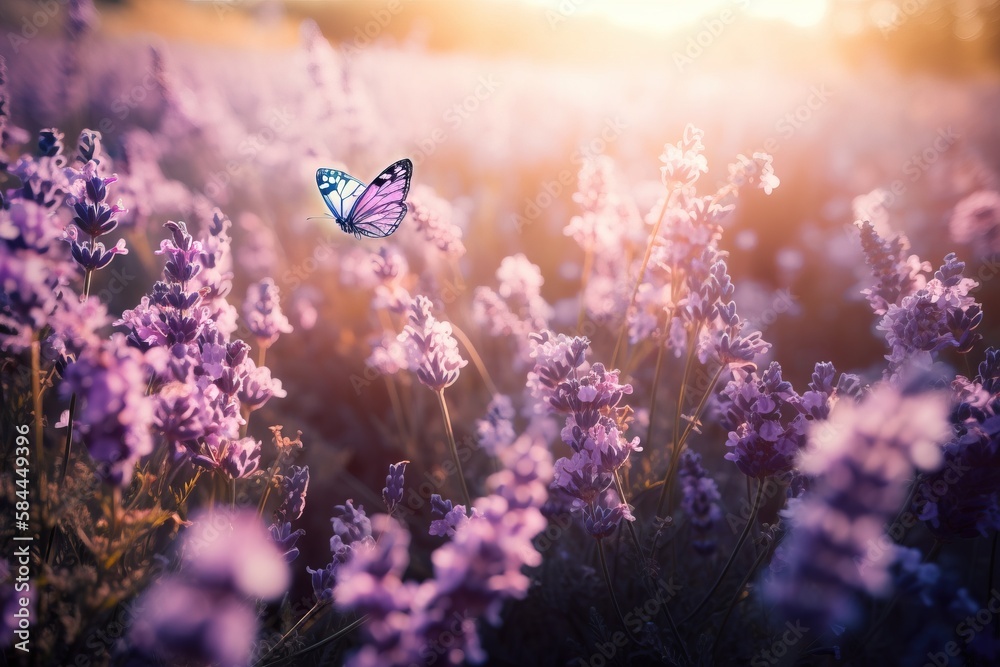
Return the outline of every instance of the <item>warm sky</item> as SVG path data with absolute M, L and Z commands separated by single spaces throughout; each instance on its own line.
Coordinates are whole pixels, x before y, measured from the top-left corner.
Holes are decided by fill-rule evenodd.
M 746 12 L 755 16 L 769 18 L 782 18 L 796 25 L 805 26 L 820 22 L 826 11 L 829 0 L 529 0 L 527 1 L 564 14 L 572 13 L 602 15 L 624 25 L 635 28 L 661 31 L 687 27 L 702 18 L 709 19 L 716 17 L 728 7 L 737 12 Z

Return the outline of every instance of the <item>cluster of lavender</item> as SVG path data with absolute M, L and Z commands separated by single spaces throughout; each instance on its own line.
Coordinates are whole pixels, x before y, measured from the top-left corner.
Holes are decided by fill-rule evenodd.
M 896 557 L 895 549 L 873 550 L 888 523 L 904 501 L 906 479 L 914 468 L 931 471 L 941 465 L 940 443 L 948 437 L 947 402 L 943 396 L 930 393 L 909 396 L 888 385 L 877 387 L 860 405 L 850 401 L 840 401 L 827 420 L 810 430 L 809 447 L 798 462 L 801 472 L 814 478 L 812 490 L 788 510 L 791 522 L 790 533 L 767 593 L 788 619 L 800 619 L 807 627 L 826 629 L 834 625 L 853 625 L 859 621 L 859 593 L 882 596 L 894 589 L 889 569 Z
M 556 460 L 553 487 L 570 499 L 572 509 L 582 512 L 585 529 L 598 540 L 612 534 L 623 519 L 629 521 L 635 520 L 625 499 L 607 492 L 615 481 L 616 474 L 629 459 L 630 453 L 642 451 L 638 437 L 627 439 L 629 408 L 621 402 L 624 396 L 632 393 L 632 385 L 619 383 L 619 371 L 607 371 L 601 362 L 592 364 L 587 371 L 582 370 L 590 344 L 584 337 L 571 338 L 545 330 L 531 336 L 535 365 L 529 376 L 529 387 L 551 413 L 566 417 L 560 434 L 563 442 L 572 448 L 573 455 Z
M 167 257 L 162 281 L 158 281 L 135 309 L 125 311 L 116 324 L 127 328 L 129 343 L 144 352 L 156 370 L 160 388 L 156 395 L 155 421 L 157 428 L 172 449 L 174 461 L 187 460 L 210 471 L 219 470 L 234 479 L 247 477 L 259 466 L 261 442 L 239 436 L 249 414 L 266 404 L 271 398 L 285 396 L 280 381 L 273 379 L 267 367 L 258 367 L 249 356 L 250 346 L 242 340 L 230 340 L 231 332 L 218 327 L 225 319 L 213 317 L 220 307 L 210 288 L 202 287 L 197 280 L 205 260 L 205 246 L 189 234 L 184 222 L 167 222 L 172 237 L 163 241 L 158 253 Z M 254 314 L 253 327 L 264 340 L 272 341 L 277 332 L 288 328 L 280 311 L 261 301 L 250 301 L 246 312 Z M 217 238 L 228 230 L 228 222 L 217 213 L 210 232 Z
M 149 587 L 137 602 L 137 607 L 143 610 L 130 629 L 129 645 L 135 665 L 139 655 L 149 660 L 195 661 L 199 664 L 248 665 L 258 628 L 257 615 L 254 600 L 273 600 L 285 593 L 291 579 L 285 559 L 264 530 L 253 512 L 231 513 L 223 511 L 193 516 L 193 527 L 184 534 L 180 547 L 180 569 L 175 573 L 164 575 Z
M 797 394 L 790 383 L 782 379 L 781 368 L 777 362 L 772 362 L 761 375 L 738 370 L 723 392 L 726 407 L 723 425 L 731 428 L 726 445 L 733 449 L 724 457 L 734 462 L 741 472 L 748 477 L 759 480 L 791 472 L 796 466 L 799 454 L 805 446 L 811 422 L 826 420 L 832 407 L 843 396 L 856 396 L 860 390 L 860 378 L 851 374 L 841 374 L 835 384 L 836 370 L 830 362 L 816 363 L 808 391 L 801 395 Z
M 354 548 L 352 557 L 339 567 L 333 595 L 339 608 L 366 613 L 365 633 L 369 641 L 347 661 L 351 666 L 374 665 L 390 667 L 419 663 L 459 665 L 467 661 L 477 664 L 485 660 L 475 625 L 480 618 L 496 626 L 502 620 L 500 612 L 505 600 L 525 597 L 531 580 L 521 571 L 524 566 L 538 566 L 542 558 L 531 541 L 547 524 L 539 509 L 547 499 L 546 487 L 551 475 L 551 456 L 544 445 L 524 435 L 501 453 L 504 468 L 486 481 L 493 494 L 475 500 L 476 514 L 457 527 L 450 541 L 433 552 L 434 577 L 420 584 L 402 579 L 409 562 L 409 535 L 397 521 L 386 515 L 375 515 L 363 538 L 371 539 L 372 529 L 378 537 L 369 548 Z

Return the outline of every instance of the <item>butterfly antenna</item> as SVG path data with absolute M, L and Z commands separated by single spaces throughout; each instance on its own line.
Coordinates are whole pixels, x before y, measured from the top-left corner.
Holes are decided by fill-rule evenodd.
M 327 214 L 326 215 L 316 216 L 311 216 L 306 218 L 307 220 L 318 219 L 333 219 L 335 218 L 331 215 Z

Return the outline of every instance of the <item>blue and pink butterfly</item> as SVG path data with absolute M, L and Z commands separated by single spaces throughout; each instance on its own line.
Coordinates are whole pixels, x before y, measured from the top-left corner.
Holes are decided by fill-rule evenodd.
M 368 185 L 342 171 L 326 168 L 319 168 L 316 174 L 317 186 L 334 219 L 343 231 L 359 237 L 384 238 L 395 232 L 408 210 L 405 200 L 409 190 L 412 173 L 412 162 L 408 159 L 402 159 L 387 167 Z

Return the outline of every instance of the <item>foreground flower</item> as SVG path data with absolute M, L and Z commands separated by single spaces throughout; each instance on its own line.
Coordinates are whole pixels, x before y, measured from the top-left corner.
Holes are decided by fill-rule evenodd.
M 274 600 L 285 592 L 290 582 L 290 575 L 283 555 L 271 541 L 254 512 L 230 513 L 217 511 L 213 514 L 202 513 L 193 519 L 194 524 L 182 537 L 182 563 L 179 571 L 161 578 L 144 593 L 137 606 L 141 611 L 132 626 L 129 636 L 129 646 L 143 656 L 172 662 L 191 661 L 200 665 L 245 666 L 249 661 L 258 626 L 254 600 Z
M 460 369 L 467 365 L 468 361 L 462 358 L 458 350 L 458 343 L 452 335 L 452 328 L 449 323 L 436 320 L 431 312 L 431 302 L 426 296 L 417 295 L 410 306 L 409 322 L 398 337 L 399 342 L 405 346 L 409 369 L 416 374 L 421 383 L 435 391 L 440 391 L 457 381 Z
M 123 334 L 116 334 L 98 348 L 89 350 L 67 367 L 61 389 L 66 399 L 76 393 L 81 407 L 74 421 L 79 428 L 90 455 L 98 465 L 97 473 L 105 482 L 124 487 L 130 482 L 136 461 L 153 451 L 151 432 L 154 420 L 154 400 L 145 393 L 148 376 L 139 352 L 127 346 Z
M 378 538 L 370 549 L 359 551 L 339 571 L 334 597 L 339 607 L 368 614 L 365 632 L 370 640 L 347 661 L 351 667 L 402 667 L 425 662 L 428 650 L 435 651 L 448 641 L 447 650 L 437 652 L 439 665 L 479 664 L 486 659 L 475 626 L 478 618 L 498 626 L 504 600 L 524 598 L 531 582 L 521 568 L 540 564 L 542 558 L 531 541 L 547 524 L 539 509 L 546 499 L 546 485 L 551 474 L 551 457 L 544 444 L 523 436 L 500 454 L 505 468 L 487 480 L 494 493 L 475 502 L 480 515 L 467 518 L 457 529 L 451 541 L 433 552 L 434 577 L 420 584 L 401 580 L 409 562 L 409 536 L 399 523 L 385 515 L 375 516 L 371 525 Z
M 956 205 L 949 223 L 951 237 L 956 243 L 970 244 L 977 256 L 984 259 L 1000 253 L 1000 192 L 993 190 L 982 190 L 969 195 Z
M 291 333 L 293 328 L 281 310 L 278 289 L 272 278 L 266 278 L 249 286 L 244 304 L 243 316 L 250 331 L 257 339 L 261 347 L 266 348 L 273 344 L 282 333 Z
M 859 594 L 882 596 L 890 592 L 892 551 L 878 547 L 884 537 L 883 528 L 904 501 L 905 481 L 914 468 L 932 471 L 942 463 L 941 443 L 950 436 L 946 401 L 939 394 L 904 395 L 891 386 L 881 385 L 860 405 L 846 400 L 837 404 L 828 421 L 818 422 L 810 432 L 808 448 L 800 460 L 800 470 L 815 479 L 813 490 L 787 510 L 792 525 L 782 553 L 785 568 L 770 580 L 766 593 L 787 619 L 799 619 L 808 627 L 825 628 L 831 624 L 852 625 L 860 620 Z

